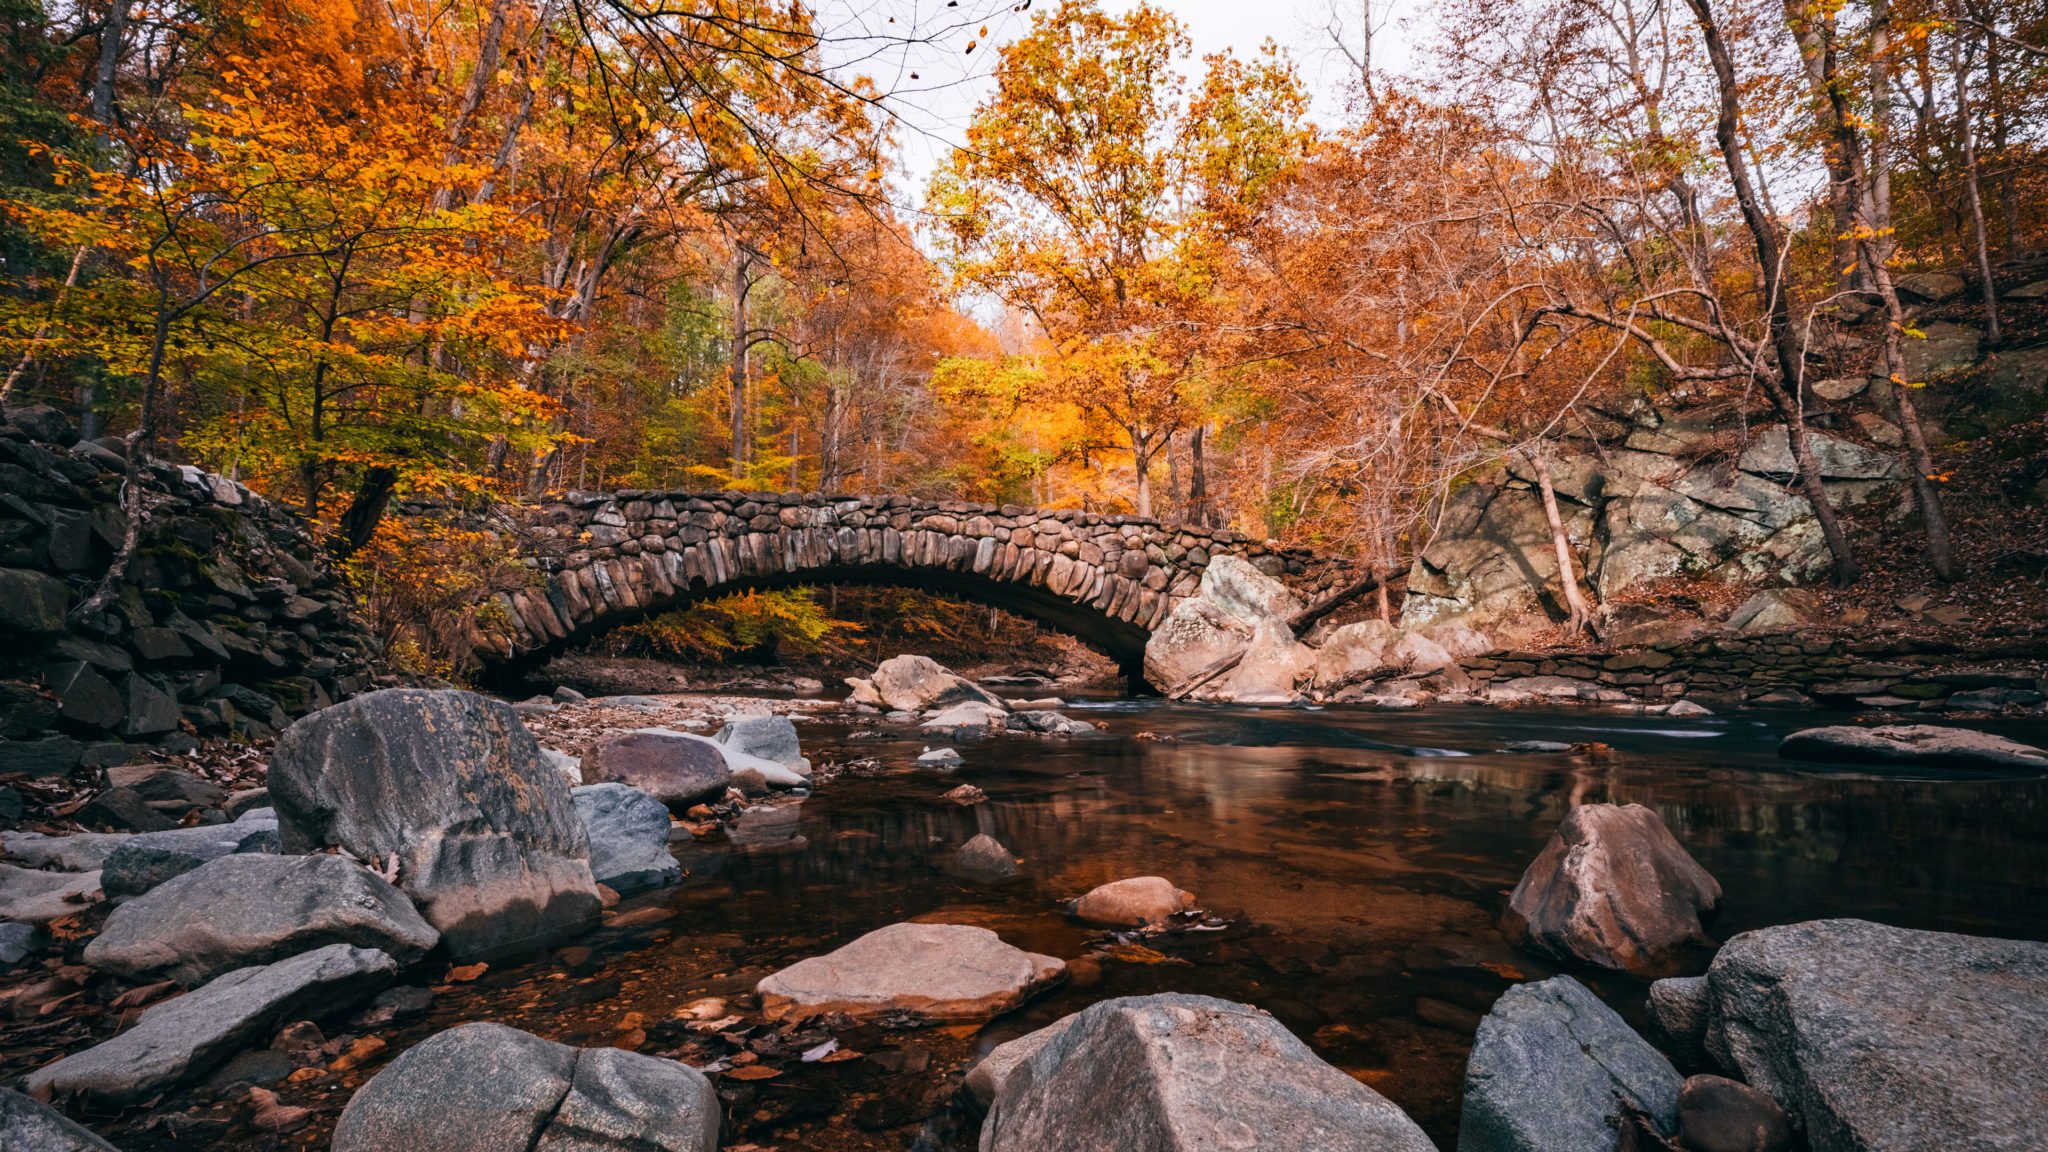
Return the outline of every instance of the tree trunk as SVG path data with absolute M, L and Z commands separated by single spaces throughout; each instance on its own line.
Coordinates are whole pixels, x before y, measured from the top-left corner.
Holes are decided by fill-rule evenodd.
M 748 456 L 748 359 L 750 347 L 747 326 L 748 269 L 750 261 L 743 248 L 736 247 L 733 289 L 733 306 L 729 382 L 731 403 L 730 420 L 730 463 L 735 483 L 744 483 Z
M 1535 475 L 1558 566 L 1558 578 L 1568 613 L 1567 625 L 1572 635 L 1594 634 L 1597 639 L 1592 609 L 1580 587 L 1569 539 L 1560 514 L 1547 458 L 1547 446 L 1539 444 L 1522 452 Z
M 1834 583 L 1842 588 L 1853 584 L 1861 574 L 1852 549 L 1828 499 L 1807 438 L 1801 404 L 1803 355 L 1792 327 L 1784 285 L 1777 237 L 1759 202 L 1744 155 L 1739 134 L 1739 96 L 1732 60 L 1707 0 L 1687 0 L 1699 23 L 1715 73 L 1720 100 L 1715 134 L 1757 253 L 1768 306 L 1766 323 L 1778 370 L 1774 380 L 1769 372 L 1759 373 L 1759 379 L 1784 422 L 1799 486 L 1808 499 L 1834 561 Z
M 1151 435 L 1133 429 L 1129 431 L 1134 459 L 1135 481 L 1135 515 L 1144 518 L 1152 517 L 1152 497 L 1149 471 L 1154 451 L 1151 445 Z
M 345 558 L 357 552 L 369 542 L 387 509 L 398 478 L 396 470 L 387 466 L 372 466 L 365 471 L 349 506 L 342 515 L 333 547 L 338 558 Z
M 1205 446 L 1207 427 L 1206 422 L 1198 422 L 1190 434 L 1190 457 L 1188 503 L 1188 517 L 1191 523 L 1201 527 L 1210 527 L 1209 502 L 1205 453 Z
M 1958 31 L 1952 62 L 1957 108 L 1957 136 L 1962 154 L 1965 196 L 1972 228 L 1981 295 L 1986 317 L 1986 339 L 1988 346 L 1995 348 L 2002 342 L 2000 323 L 1980 187 L 1979 169 L 1967 76 L 1972 54 L 1965 54 Z

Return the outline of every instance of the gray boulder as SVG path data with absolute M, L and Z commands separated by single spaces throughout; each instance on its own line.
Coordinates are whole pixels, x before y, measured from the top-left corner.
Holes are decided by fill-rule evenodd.
M 1017 1007 L 1039 991 L 1065 978 L 1063 961 L 1013 948 L 988 929 L 958 924 L 899 923 L 877 929 L 824 956 L 809 958 L 762 979 L 757 986 L 763 1014 L 771 1020 L 794 1019 L 837 1012 L 861 1019 L 899 1010 L 915 1012 L 932 1019 L 957 1020 L 985 1019 Z
M 48 944 L 48 935 L 36 925 L 10 921 L 0 922 L 0 972 L 5 972 Z
M 2048 1146 L 2048 1065 L 2039 1040 L 2048 1033 L 2048 944 L 1902 929 L 1856 920 L 1826 920 L 1769 928 L 1737 935 L 1721 948 L 1709 970 L 1710 1018 L 1706 1047 L 1719 1063 L 1776 1100 L 1804 1130 L 1814 1152 L 1899 1152 L 1940 1148 L 1944 1152 L 2020 1152 Z
M 224 856 L 174 878 L 117 908 L 82 955 L 87 965 L 130 980 L 174 979 L 190 987 L 240 967 L 267 963 L 335 943 L 378 949 L 405 965 L 432 949 L 440 937 L 396 887 L 341 855 L 292 856 L 245 854 Z
M 147 802 L 169 805 L 180 804 L 190 807 L 221 808 L 228 797 L 225 790 L 188 772 L 152 764 L 114 766 L 106 770 L 110 786 L 132 789 Z
M 1247 650 L 1256 632 L 1253 624 L 1198 596 L 1182 599 L 1152 633 L 1146 644 L 1144 658 L 1144 679 L 1162 691 L 1170 691 L 1226 659 Z
M 1612 1152 L 1618 1147 L 1624 1102 L 1647 1116 L 1666 1138 L 1675 1132 L 1682 1079 L 1672 1065 L 1577 980 L 1562 975 L 1542 982 L 1518 985 L 1502 995 L 1481 1023 L 1467 1065 L 1458 1152 Z
M 1892 725 L 1875 728 L 1833 726 L 1797 731 L 1782 739 L 1778 751 L 1782 758 L 1854 764 L 1904 764 L 1963 769 L 1997 769 L 2048 770 L 2048 751 L 1989 733 L 1932 725 Z
M 451 955 L 464 960 L 546 945 L 594 926 L 601 906 L 590 870 L 588 838 L 561 774 L 544 761 L 533 738 L 505 705 L 468 692 L 395 689 L 370 693 L 300 719 L 277 741 L 268 781 L 287 852 L 302 853 L 335 845 L 376 866 L 396 864 L 398 885 L 439 931 Z
M 1557 829 L 1510 896 L 1510 923 L 1519 927 L 1525 944 L 1552 955 L 1643 975 L 1665 964 L 1687 943 L 1706 941 L 1699 915 L 1719 905 L 1721 886 L 1681 847 L 1655 812 L 1640 805 L 1588 804 L 1573 810 Z
M 599 745 L 583 758 L 582 771 L 585 784 L 622 783 L 641 791 L 673 809 L 679 810 L 704 799 L 722 795 L 733 773 L 719 745 L 702 737 L 665 729 L 644 729 L 617 735 Z
M 738 719 L 722 727 L 715 737 L 718 742 L 753 757 L 779 763 L 803 776 L 810 777 L 812 770 L 811 762 L 802 755 L 798 733 L 795 724 L 786 716 L 759 716 Z
M 992 1104 L 1012 1071 L 1071 1026 L 1078 1014 L 1074 1014 L 1015 1039 L 996 1046 L 971 1068 L 965 1077 L 965 1086 L 984 1108 Z
M 992 836 L 982 833 L 972 838 L 955 851 L 950 861 L 951 871 L 970 882 L 989 883 L 1012 879 L 1020 875 L 1015 861 L 1008 849 Z
M 397 970 L 396 961 L 379 951 L 337 943 L 266 966 L 238 969 L 183 995 L 145 1009 L 133 1027 L 96 1046 L 46 1065 L 24 1078 L 23 1085 L 31 1095 L 77 1100 L 89 1108 L 118 1108 L 142 1102 L 163 1091 L 202 1076 L 237 1051 L 268 1038 L 281 1023 L 343 1012 L 390 982 Z
M 173 878 L 189 872 L 210 861 L 233 854 L 254 853 L 278 854 L 281 846 L 279 827 L 275 819 L 253 818 L 231 823 L 138 834 L 127 838 L 108 855 L 102 874 L 102 886 L 110 900 L 123 900 L 138 896 Z
M 1169 993 L 1104 1001 L 1073 1016 L 1004 1074 L 981 1133 L 980 1152 L 1169 1152 L 1184 1149 L 1268 1148 L 1302 1152 L 1432 1152 L 1433 1144 L 1402 1110 L 1363 1084 L 1323 1062 L 1276 1020 L 1255 1008 L 1209 997 Z
M 53 1109 L 10 1089 L 0 1088 L 0 1147 L 10 1152 L 119 1152 L 115 1147 Z
M 408 1049 L 355 1093 L 339 1119 L 330 1146 L 333 1152 L 422 1152 L 427 1149 L 559 1152 L 716 1152 L 721 1108 L 708 1079 L 687 1065 L 612 1048 L 577 1049 L 494 1023 L 469 1023 L 437 1034 Z
M 1029 710 L 1011 713 L 1005 722 L 1005 727 L 1011 731 L 1064 736 L 1094 732 L 1096 727 L 1091 722 L 1075 720 L 1058 711 L 1048 710 Z
M 1389 623 L 1375 618 L 1338 627 L 1325 638 L 1317 652 L 1314 683 L 1320 688 L 1333 689 L 1355 680 L 1372 678 L 1398 669 L 1389 666 L 1390 650 L 1401 634 Z
M 1680 1066 L 1691 1068 L 1711 1067 L 1711 1062 L 1705 1047 L 1709 1009 L 1708 981 L 1704 976 L 1660 979 L 1651 984 L 1648 999 L 1648 1012 L 1654 1036 L 1662 1040 L 1662 1046 Z
M 592 873 L 597 881 L 622 894 L 674 884 L 681 879 L 681 866 L 668 849 L 672 826 L 668 808 L 649 795 L 618 782 L 572 788 L 573 803 L 589 834 Z

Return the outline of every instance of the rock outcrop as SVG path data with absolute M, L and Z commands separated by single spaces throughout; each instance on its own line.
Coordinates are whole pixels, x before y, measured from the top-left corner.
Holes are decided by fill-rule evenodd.
M 601 906 L 590 870 L 588 836 L 559 772 L 547 764 L 532 736 L 505 705 L 468 692 L 397 689 L 371 693 L 300 720 L 279 740 L 268 777 L 286 851 L 300 853 L 337 846 L 374 865 L 396 866 L 398 884 L 437 930 L 451 955 L 466 959 L 546 945 L 594 926 Z
M 558 1152 L 717 1152 L 721 1108 L 705 1075 L 681 1063 L 613 1048 L 577 1049 L 494 1023 L 470 1023 L 436 1034 L 407 1050 L 357 1091 L 338 1120 L 330 1146 L 333 1152 L 424 1152 L 429 1149 L 496 1149 Z
M 193 991 L 146 1009 L 131 1028 L 96 1046 L 65 1057 L 29 1074 L 22 1083 L 31 1095 L 78 1101 L 88 1107 L 118 1108 L 137 1103 L 203 1075 L 232 1054 L 267 1037 L 282 1023 L 344 1012 L 391 981 L 398 965 L 382 952 L 336 943 L 265 966 L 243 968 L 223 975 Z
M 1678 843 L 1655 812 L 1640 805 L 1591 804 L 1574 809 L 1559 826 L 1510 896 L 1510 919 L 1528 945 L 1555 956 L 1640 974 L 1655 972 L 1687 944 L 1706 941 L 1699 915 L 1719 906 L 1721 887 Z
M 1065 976 L 1065 965 L 1058 959 L 1013 948 L 986 928 L 949 924 L 899 923 L 875 930 L 826 955 L 807 959 L 764 978 L 757 986 L 763 1014 L 774 1021 L 838 1012 L 860 1019 L 899 1009 L 937 1020 L 980 1020 L 1010 1010 Z
M 1682 1080 L 1672 1065 L 1577 980 L 1562 975 L 1542 982 L 1517 985 L 1503 994 L 1480 1024 L 1467 1065 L 1458 1152 L 1613 1152 L 1620 1144 L 1620 1122 L 1626 1107 L 1645 1114 L 1666 1139 L 1675 1133 Z
M 1709 1007 L 1708 1050 L 1720 1064 L 1774 1099 L 1800 1124 L 1814 1152 L 1901 1152 L 1938 1148 L 1948 1152 L 2019 1152 L 2048 1146 L 2048 1059 L 2042 1058 L 2039 1037 L 2048 1033 L 2048 944 L 1900 929 L 1858 920 L 1823 920 L 1737 934 L 1721 948 L 1708 972 Z
M 1222 554 L 1209 560 L 1194 595 L 1178 602 L 1155 630 L 1145 647 L 1145 677 L 1161 689 L 1178 688 L 1231 657 L 1242 657 L 1238 666 L 1193 692 L 1193 698 L 1250 702 L 1286 702 L 1295 698 L 1297 687 L 1313 677 L 1317 654 L 1297 640 L 1287 623 L 1303 606 L 1289 586 L 1242 558 Z
M 335 943 L 380 950 L 402 965 L 417 960 L 435 946 L 440 936 L 393 885 L 341 855 L 226 855 L 174 878 L 114 910 L 82 956 L 89 966 L 132 981 L 172 979 L 191 987 L 238 968 L 264 964 Z
M 1127 1152 L 1155 1149 L 1285 1148 L 1293 1152 L 1431 1152 L 1433 1144 L 1400 1109 L 1364 1085 L 1323 1062 L 1270 1015 L 1248 1006 L 1202 996 L 1168 994 L 1107 1000 L 1068 1018 L 1003 1075 L 981 1135 L 980 1152 Z

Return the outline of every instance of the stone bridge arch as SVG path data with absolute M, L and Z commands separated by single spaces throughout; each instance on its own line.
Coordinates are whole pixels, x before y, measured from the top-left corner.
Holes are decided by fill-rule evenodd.
M 1138 686 L 1146 640 L 1180 600 L 1195 593 L 1211 557 L 1234 554 L 1285 582 L 1307 603 L 1346 583 L 1352 572 L 1348 562 L 1254 540 L 1234 532 L 1133 517 L 885 496 L 623 491 L 603 494 L 574 493 L 537 503 L 497 506 L 487 519 L 535 572 L 527 588 L 495 594 L 502 611 L 478 641 L 487 674 L 514 673 L 623 624 L 724 593 L 805 584 L 854 583 L 898 585 L 951 594 L 1014 612 L 1075 636 L 1118 662 Z

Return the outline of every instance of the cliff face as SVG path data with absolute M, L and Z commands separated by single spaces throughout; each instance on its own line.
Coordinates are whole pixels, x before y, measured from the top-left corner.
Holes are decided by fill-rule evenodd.
M 268 737 L 294 717 L 365 688 L 376 644 L 351 613 L 350 602 L 297 519 L 233 482 L 192 468 L 152 465 L 143 470 L 146 518 L 139 548 L 119 593 L 105 611 L 82 619 L 72 615 L 107 568 L 122 537 L 121 492 L 125 463 L 107 444 L 79 443 L 60 415 L 46 410 L 13 410 L 0 430 L 0 771 L 46 775 L 127 762 L 141 745 L 178 747 L 202 736 Z
M 1683 412 L 1644 408 L 1612 442 L 1566 441 L 1552 475 L 1560 510 L 1587 583 L 1601 600 L 1677 574 L 1744 584 L 1800 585 L 1825 577 L 1830 561 L 1808 501 L 1791 487 L 1792 465 L 1784 427 L 1751 425 L 1736 404 Z M 1402 621 L 1411 628 L 1454 618 L 1504 638 L 1562 616 L 1554 552 L 1534 477 L 1516 464 L 1476 478 L 1453 491 L 1437 534 L 1411 570 Z M 1834 433 L 1808 432 L 1832 501 L 1839 510 L 1871 505 L 1889 517 L 1909 515 L 1913 505 L 1905 471 L 1891 455 Z

